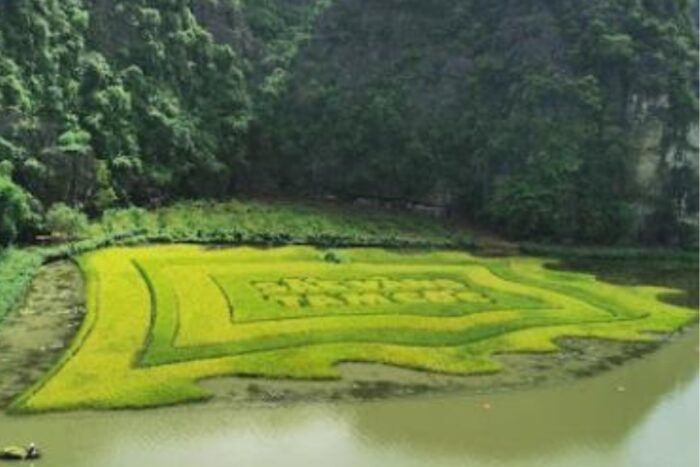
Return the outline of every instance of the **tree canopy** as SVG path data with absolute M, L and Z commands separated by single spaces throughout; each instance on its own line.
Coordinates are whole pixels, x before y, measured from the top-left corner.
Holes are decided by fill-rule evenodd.
M 506 0 L 410 0 L 379 2 L 352 0 L 138 0 L 113 2 L 77 0 L 16 0 L 0 4 L 0 170 L 5 198 L 42 212 L 59 202 L 95 215 L 117 205 L 144 205 L 182 198 L 215 198 L 246 192 L 388 198 L 445 205 L 453 212 L 517 238 L 600 243 L 643 240 L 676 243 L 686 219 L 697 216 L 697 149 L 689 136 L 697 124 L 697 1 L 679 0 Z M 13 223 L 3 219 L 5 243 L 26 226 L 26 216 L 13 208 Z

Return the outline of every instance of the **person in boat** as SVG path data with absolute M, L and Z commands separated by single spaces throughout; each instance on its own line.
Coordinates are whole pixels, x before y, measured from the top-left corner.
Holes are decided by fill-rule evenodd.
M 3 448 L 0 448 L 0 460 L 35 460 L 41 458 L 41 453 L 33 442 L 27 447 L 11 446 Z
M 40 457 L 40 453 L 38 449 L 35 444 L 33 442 L 27 447 L 26 452 L 26 458 L 29 459 L 37 459 Z

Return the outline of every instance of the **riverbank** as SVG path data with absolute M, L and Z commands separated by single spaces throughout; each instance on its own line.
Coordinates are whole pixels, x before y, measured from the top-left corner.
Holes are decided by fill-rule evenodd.
M 417 467 L 425 465 L 491 467 L 550 467 L 594 465 L 604 467 L 695 466 L 698 462 L 698 336 L 691 331 L 651 354 L 594 377 L 526 391 L 511 391 L 495 394 L 468 396 L 457 394 L 429 397 L 375 400 L 371 402 L 305 403 L 283 405 L 272 403 L 233 405 L 226 402 L 138 411 L 61 413 L 18 417 L 0 414 L 0 440 L 22 444 L 35 442 L 43 448 L 46 466 L 73 467 L 149 465 L 226 467 L 232 465 L 307 465 L 332 464 L 338 467 Z

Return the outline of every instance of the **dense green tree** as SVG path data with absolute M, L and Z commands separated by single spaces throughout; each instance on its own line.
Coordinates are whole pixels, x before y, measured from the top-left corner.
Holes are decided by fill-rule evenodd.
M 0 174 L 0 246 L 5 246 L 17 239 L 22 230 L 27 228 L 31 225 L 33 218 L 30 206 L 30 201 L 29 197 L 24 190 L 10 180 L 7 176 Z
M 681 205 L 667 214 L 673 220 L 698 212 L 687 200 L 697 188 L 697 176 L 685 176 L 682 190 L 672 190 L 675 170 L 691 171 L 694 148 L 686 143 L 697 114 L 697 41 L 687 1 L 597 0 L 585 2 L 551 0 L 491 2 L 485 0 L 367 3 L 338 1 L 316 31 L 320 39 L 303 51 L 292 71 L 288 89 L 274 104 L 274 110 L 262 118 L 261 129 L 253 134 L 260 181 L 277 189 L 303 191 L 310 185 L 333 193 L 443 202 L 451 198 L 454 209 L 516 237 L 564 241 L 613 242 L 634 239 L 640 203 L 658 210 Z M 657 145 L 659 187 L 639 187 L 636 171 L 643 151 L 639 143 L 658 128 L 662 138 Z M 670 204 L 658 203 L 672 197 Z
M 45 217 L 45 228 L 53 235 L 70 238 L 79 236 L 85 233 L 88 227 L 88 221 L 86 215 L 80 211 L 70 207 L 62 203 L 57 203 L 48 210 Z
M 350 0 L 90 0 L 15 0 L 0 3 L 0 172 L 45 207 L 60 203 L 97 215 L 117 205 L 148 205 L 178 198 L 220 197 L 243 191 L 388 198 L 448 205 L 454 212 L 518 238 L 587 242 L 648 241 L 679 244 L 697 212 L 698 178 L 692 155 L 698 152 L 687 136 L 697 120 L 697 0 L 504 0 L 392 0 L 377 2 Z M 642 186 L 638 174 L 641 158 L 655 157 L 653 179 Z
M 118 202 L 146 202 L 155 197 L 211 196 L 227 194 L 232 174 L 243 161 L 249 116 L 247 92 L 239 59 L 228 45 L 217 44 L 194 18 L 189 1 L 170 2 L 151 0 L 96 5 L 82 0 L 19 0 L 0 5 L 0 108 L 5 116 L 0 117 L 0 159 L 15 162 L 17 180 L 46 204 L 61 201 L 98 211 Z M 91 7 L 107 17 L 93 18 Z M 74 136 L 80 136 L 82 141 L 67 141 Z

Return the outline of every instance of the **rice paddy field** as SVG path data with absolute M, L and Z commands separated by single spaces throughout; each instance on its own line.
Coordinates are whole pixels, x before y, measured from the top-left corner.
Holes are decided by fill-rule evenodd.
M 78 335 L 58 366 L 12 405 L 14 411 L 30 412 L 87 408 L 141 408 L 204 400 L 212 395 L 199 384 L 203 380 L 227 375 L 252 376 L 271 379 L 332 380 L 339 378 L 338 364 L 352 362 L 379 363 L 429 372 L 460 375 L 498 372 L 502 365 L 492 357 L 498 354 L 524 352 L 556 352 L 558 337 L 596 337 L 630 341 L 652 341 L 655 333 L 670 333 L 696 318 L 697 311 L 659 300 L 674 290 L 660 287 L 615 285 L 596 280 L 593 275 L 548 269 L 546 260 L 531 257 L 481 258 L 462 252 L 401 252 L 378 249 L 350 249 L 327 251 L 301 246 L 265 249 L 245 247 L 217 248 L 189 245 L 108 248 L 83 255 L 77 261 L 86 280 L 87 315 Z

